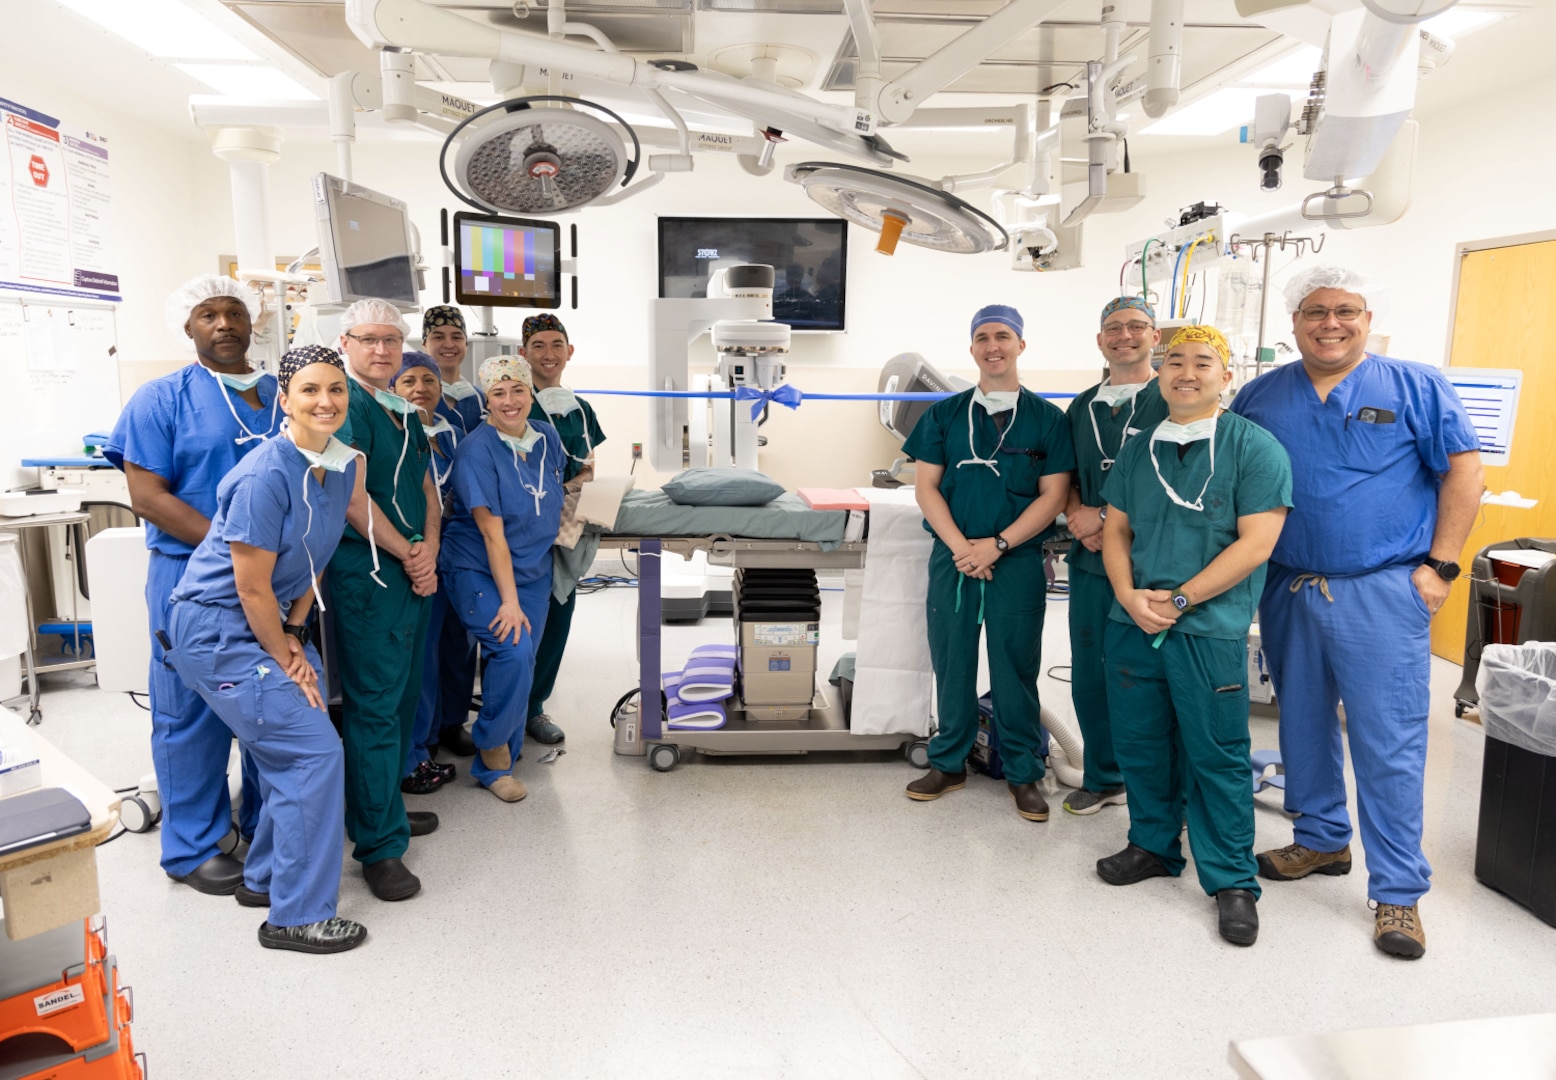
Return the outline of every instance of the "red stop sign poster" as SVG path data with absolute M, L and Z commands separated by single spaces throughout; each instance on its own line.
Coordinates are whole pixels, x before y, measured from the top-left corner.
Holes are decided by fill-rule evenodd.
M 29 171 L 35 186 L 46 187 L 49 179 L 49 171 L 46 163 L 41 156 L 36 154 L 30 156 L 29 165 Z

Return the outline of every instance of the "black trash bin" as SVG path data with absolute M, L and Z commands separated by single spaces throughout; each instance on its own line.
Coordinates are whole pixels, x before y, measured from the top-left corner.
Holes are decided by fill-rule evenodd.
M 1486 739 L 1475 862 L 1476 879 L 1523 905 L 1546 923 L 1556 926 L 1556 643 L 1528 643 L 1521 645 L 1487 645 L 1476 680 Z

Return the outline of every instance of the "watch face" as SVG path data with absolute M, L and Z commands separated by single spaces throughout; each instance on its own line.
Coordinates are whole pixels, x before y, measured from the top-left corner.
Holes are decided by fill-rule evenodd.
M 1461 574 L 1461 567 L 1455 562 L 1447 562 L 1438 567 L 1438 573 L 1445 581 L 1452 581 L 1457 579 Z
M 1179 594 L 1172 597 L 1172 602 L 1177 609 L 1181 611 L 1187 608 L 1189 601 L 1185 595 Z

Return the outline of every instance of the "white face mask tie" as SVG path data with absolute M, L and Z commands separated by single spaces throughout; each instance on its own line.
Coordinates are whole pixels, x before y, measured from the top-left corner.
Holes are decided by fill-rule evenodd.
M 534 497 L 536 517 L 540 516 L 542 499 L 546 493 L 544 489 L 545 466 L 548 450 L 547 444 L 538 431 L 530 425 L 523 436 L 509 436 L 498 431 L 503 442 L 507 444 L 512 454 L 514 467 L 519 476 L 521 487 Z M 525 479 L 518 457 L 520 450 L 527 454 L 535 446 L 536 441 L 540 442 L 542 449 L 538 472 L 540 487 L 531 486 Z
M 996 477 L 1001 476 L 997 464 L 997 457 L 1009 432 L 1014 426 L 1019 406 L 1019 392 L 995 392 L 999 394 L 1011 394 L 1009 408 L 1011 415 L 992 452 L 993 456 L 986 458 L 979 456 L 976 448 L 974 407 L 985 402 L 989 398 L 975 387 L 973 397 L 969 399 L 967 417 L 969 446 L 973 456 L 957 463 L 957 469 L 967 465 L 983 465 L 989 468 Z M 996 412 L 1004 412 L 1001 399 L 995 399 Z
M 1168 420 L 1162 421 L 1153 431 L 1148 449 L 1157 478 L 1171 500 L 1180 507 L 1203 513 L 1203 497 L 1214 475 L 1215 461 L 1215 434 L 1217 417 L 1212 417 L 1181 426 Z M 1193 502 L 1189 502 L 1180 497 L 1163 476 L 1154 447 L 1154 442 L 1161 441 L 1181 445 L 1187 445 L 1200 440 L 1209 440 L 1209 454 L 1210 474 Z
M 313 452 L 299 445 L 291 431 L 289 421 L 283 419 L 281 429 L 311 468 L 319 468 L 343 474 L 352 460 L 362 456 L 365 465 L 365 455 L 331 436 L 323 452 Z M 302 477 L 302 498 L 308 513 L 302 541 L 310 569 L 310 583 L 319 611 L 326 610 L 320 589 L 316 566 L 306 542 L 312 526 L 313 512 L 308 491 L 309 472 L 305 470 Z M 373 570 L 371 577 L 382 587 L 387 587 L 378 575 L 380 567 L 370 512 L 368 527 L 368 537 L 372 554 Z
M 278 410 L 279 392 L 272 401 L 270 423 L 265 432 L 253 432 L 238 416 L 229 391 L 243 392 L 258 385 L 264 374 L 262 370 L 239 375 L 231 375 L 206 368 L 202 363 L 201 367 L 214 377 L 222 389 L 222 395 L 236 424 L 244 434 L 234 439 L 235 444 L 241 445 L 249 441 L 267 439 L 276 429 Z
M 415 406 L 408 400 L 365 383 L 348 369 L 348 374 L 367 390 L 371 391 L 375 400 L 383 407 L 399 416 L 402 430 L 402 447 L 393 473 L 391 493 L 391 503 L 403 526 L 408 529 L 415 530 L 404 514 L 398 503 L 398 482 L 402 466 L 408 451 L 410 414 L 415 410 Z M 376 570 L 376 546 L 375 548 L 375 572 Z
M 1137 407 L 1137 397 L 1139 390 L 1146 384 L 1131 384 L 1127 386 L 1115 387 L 1105 381 L 1099 388 L 1092 402 L 1088 404 L 1088 413 L 1093 429 L 1095 442 L 1102 459 L 1100 467 L 1103 472 L 1109 471 L 1113 465 L 1116 457 L 1129 437 L 1129 433 Z M 1111 456 L 1104 446 L 1094 407 L 1099 400 L 1109 407 L 1116 407 L 1121 400 L 1128 400 L 1130 404 L 1130 413 L 1125 422 L 1118 450 Z M 1111 392 L 1105 395 L 1104 391 Z

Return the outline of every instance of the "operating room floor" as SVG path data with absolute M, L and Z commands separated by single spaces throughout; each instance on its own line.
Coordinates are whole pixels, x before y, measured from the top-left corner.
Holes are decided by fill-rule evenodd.
M 517 769 L 531 796 L 511 807 L 471 785 L 463 758 L 456 785 L 409 803 L 441 814 L 442 829 L 413 843 L 406 860 L 425 886 L 410 902 L 377 903 L 348 857 L 339 912 L 369 926 L 366 945 L 336 958 L 261 950 L 254 934 L 264 914 L 172 884 L 157 866 L 157 834 L 121 836 L 97 858 L 111 950 L 136 997 L 135 1040 L 156 1080 L 299 1077 L 654 1078 L 1226 1077 L 1229 1039 L 1543 1012 L 1556 1000 L 1556 930 L 1472 878 L 1483 736 L 1478 726 L 1451 715 L 1459 668 L 1434 659 L 1426 844 L 1436 878 L 1422 909 L 1430 949 L 1421 962 L 1393 961 L 1373 949 L 1363 871 L 1266 888 L 1260 942 L 1242 950 L 1217 937 L 1213 906 L 1191 873 L 1120 889 L 1097 879 L 1093 860 L 1123 847 L 1128 818 L 1122 807 L 1081 819 L 1056 810 L 1046 824 L 1021 820 L 1002 784 L 974 775 L 966 789 L 933 803 L 912 803 L 901 790 L 916 774 L 897 753 L 752 759 L 692 757 L 667 775 L 612 753 L 608 709 L 635 680 L 635 592 L 617 589 L 581 598 L 553 712 L 568 734 L 566 754 L 545 765 L 531 748 Z M 42 733 L 113 786 L 122 788 L 150 769 L 147 716 L 125 696 L 97 691 L 79 674 L 50 680 Z M 1257 796 L 1260 848 L 1290 841 L 1277 791 Z M 720 619 L 666 631 L 666 661 L 730 630 Z M 1065 607 L 1050 604 L 1044 668 L 1067 659 Z M 826 593 L 822 674 L 839 652 L 840 594 Z M 1253 719 L 1254 746 L 1275 745 L 1275 721 Z M 1044 678 L 1045 701 L 1068 712 L 1064 687 Z

